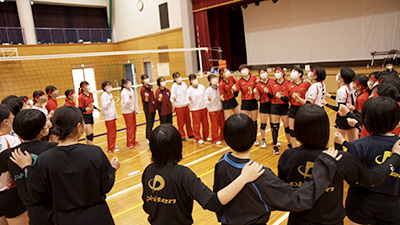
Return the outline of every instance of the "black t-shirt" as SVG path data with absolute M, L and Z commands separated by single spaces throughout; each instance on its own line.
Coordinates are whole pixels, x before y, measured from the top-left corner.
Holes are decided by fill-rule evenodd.
M 27 183 L 26 182 L 25 171 L 19 167 L 19 166 L 12 162 L 9 158 L 11 154 L 15 149 L 20 148 L 22 152 L 29 152 L 33 160 L 32 164 L 34 165 L 37 159 L 40 154 L 57 145 L 57 143 L 48 142 L 44 142 L 37 140 L 38 141 L 26 142 L 22 143 L 16 147 L 12 148 L 6 150 L 0 154 L 0 174 L 6 171 L 9 171 L 11 177 L 16 185 L 19 195 L 25 206 L 31 206 L 37 203 L 31 196 L 28 191 Z
M 390 164 L 394 165 L 399 162 L 400 157 L 396 153 L 396 156 L 391 158 L 386 164 L 378 168 L 371 170 L 350 154 L 346 152 L 338 152 L 343 155 L 341 160 L 337 164 L 337 172 L 323 195 L 316 202 L 312 209 L 301 212 L 290 213 L 291 217 L 315 223 L 324 224 L 335 224 L 341 222 L 345 216 L 345 211 L 343 205 L 343 178 L 350 184 L 353 185 L 375 186 L 383 182 L 391 173 Z M 278 173 L 279 177 L 289 183 L 295 188 L 301 187 L 304 181 L 312 177 L 312 172 L 315 161 L 324 149 L 308 149 L 304 147 L 299 147 L 285 151 L 280 158 L 278 165 Z
M 328 186 L 336 170 L 336 160 L 327 155 L 323 154 L 316 162 L 315 168 L 312 172 L 314 179 L 304 182 L 301 188 L 294 188 L 288 183 L 278 178 L 269 168 L 265 168 L 265 173 L 253 182 L 246 184 L 244 188 L 236 195 L 234 199 L 224 206 L 223 209 L 217 212 L 218 221 L 224 224 L 239 224 L 243 225 L 250 224 L 258 224 L 267 223 L 271 210 L 280 210 L 301 211 L 310 209 Z M 214 192 L 217 192 L 227 185 L 240 175 L 241 170 L 250 159 L 240 159 L 235 157 L 229 152 L 222 156 L 220 160 L 215 167 Z
M 373 168 L 386 162 L 387 158 L 392 155 L 391 151 L 392 147 L 399 138 L 399 136 L 385 136 L 372 135 L 356 140 L 352 142 L 353 148 L 349 148 L 348 152 L 354 155 L 358 159 L 370 168 Z M 400 169 L 398 166 L 384 182 L 380 187 L 370 188 L 371 191 L 379 193 L 384 194 L 395 196 L 400 196 Z
M 100 147 L 89 145 L 77 144 L 66 146 L 57 146 L 41 154 L 33 168 L 33 174 L 28 175 L 28 185 L 31 189 L 31 193 L 36 200 L 44 199 L 51 197 L 53 201 L 53 208 L 60 211 L 68 211 L 80 208 L 86 208 L 105 201 L 106 195 L 111 189 L 114 183 L 115 177 L 115 170 L 111 165 L 108 159 Z
M 219 210 L 222 206 L 217 197 L 217 194 L 213 192 L 187 167 L 175 164 L 158 167 L 152 162 L 145 170 L 142 176 L 143 192 L 142 198 L 144 203 L 143 206 L 144 211 L 149 214 L 148 221 L 152 224 L 168 224 L 181 225 L 193 224 L 192 214 L 193 206 L 193 200 L 196 200 L 204 209 L 208 209 L 214 211 Z

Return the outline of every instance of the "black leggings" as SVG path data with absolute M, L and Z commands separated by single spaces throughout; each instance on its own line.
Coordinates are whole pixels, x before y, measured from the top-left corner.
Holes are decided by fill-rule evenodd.
M 165 124 L 169 123 L 167 124 L 172 124 L 172 113 L 170 114 L 164 115 L 160 115 L 160 124 Z
M 149 139 L 151 133 L 153 128 L 155 117 L 155 112 L 151 112 L 153 113 L 145 113 L 146 119 L 146 139 Z

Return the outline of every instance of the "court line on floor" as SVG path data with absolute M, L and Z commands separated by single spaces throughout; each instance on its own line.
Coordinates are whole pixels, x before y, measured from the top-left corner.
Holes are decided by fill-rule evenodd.
M 113 218 L 116 218 L 122 215 L 139 207 L 143 205 L 143 202 L 142 202 L 135 205 L 134 206 L 122 211 L 119 213 L 113 215 Z M 198 176 L 200 178 L 208 174 L 213 172 L 215 170 L 213 169 L 210 170 Z M 253 152 L 257 150 L 262 148 L 260 147 L 258 147 L 250 151 Z M 285 136 L 285 134 L 278 136 L 278 139 Z M 220 150 L 218 151 L 220 151 L 226 148 L 229 148 L 229 146 L 224 148 Z M 136 184 L 137 188 L 141 187 L 142 185 L 137 186 Z M 270 144 L 273 142 L 271 141 L 267 143 Z M 271 130 L 269 129 L 265 131 L 267 132 Z M 259 132 L 258 136 L 260 134 Z M 191 162 L 192 163 L 195 161 Z M 188 165 L 187 163 L 186 165 Z
M 116 218 L 122 215 L 139 207 L 143 205 L 143 202 L 141 202 L 132 207 L 122 211 L 123 212 L 118 213 L 113 215 L 113 218 Z M 273 225 L 280 225 L 283 221 L 287 219 L 289 215 L 289 212 L 286 212 L 283 216 L 278 219 Z M 214 171 L 214 169 L 212 169 L 200 175 L 199 178 L 210 173 Z M 132 190 L 138 188 L 142 186 L 142 184 L 141 183 L 130 188 L 133 188 Z M 229 148 L 229 146 L 217 151 L 219 152 L 227 148 Z M 330 111 L 326 113 L 328 114 L 336 111 L 330 110 Z M 286 135 L 287 134 L 284 134 L 280 136 L 279 135 L 278 139 Z M 260 147 L 255 148 L 257 149 L 252 150 L 252 152 L 259 149 Z M 270 128 L 265 131 L 267 132 L 271 131 L 270 130 Z M 261 134 L 259 132 L 257 136 Z M 269 144 L 272 143 L 270 140 Z M 210 157 L 204 156 L 208 158 Z M 199 161 L 201 159 L 200 157 Z M 192 164 L 194 162 L 193 160 Z M 109 197 L 106 198 L 109 199 Z M 124 192 L 125 194 L 125 189 Z M 196 159 L 195 161 L 197 161 Z M 187 163 L 186 165 L 188 165 Z M 116 194 L 118 194 L 117 192 Z M 281 124 L 282 126 L 282 123 Z
M 189 154 L 187 155 L 182 156 L 185 158 L 191 155 L 199 152 L 211 147 L 216 147 L 213 145 L 209 145 L 205 147 L 197 150 L 196 151 Z M 140 155 L 144 153 L 147 153 L 148 147 L 147 149 L 143 151 L 137 155 L 134 156 L 130 158 L 123 161 L 120 162 L 123 163 L 133 159 Z M 116 184 L 129 179 L 133 177 L 126 177 L 115 182 L 115 184 Z M 141 170 L 139 174 L 142 174 L 143 173 Z M 138 175 L 137 173 L 136 175 Z

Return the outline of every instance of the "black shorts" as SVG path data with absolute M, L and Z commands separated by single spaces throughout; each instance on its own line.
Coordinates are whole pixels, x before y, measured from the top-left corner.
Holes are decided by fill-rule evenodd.
M 4 216 L 7 218 L 13 218 L 18 216 L 26 212 L 26 207 L 24 206 L 22 201 L 19 196 L 16 188 L 11 188 L 11 189 L 0 192 L 0 200 L 1 198 L 0 205 L 0 217 Z
M 289 105 L 287 104 L 271 104 L 271 111 L 270 113 L 274 115 L 288 115 L 288 111 Z
M 253 99 L 254 100 L 242 100 L 241 110 L 252 111 L 257 110 L 258 108 L 258 104 L 257 100 Z
M 56 221 L 57 217 L 56 216 L 56 212 L 53 208 L 52 202 L 50 201 L 46 201 L 48 202 L 41 202 L 40 204 L 31 206 L 28 207 L 29 225 L 50 225 L 57 224 Z
M 94 124 L 94 120 L 92 112 L 91 114 L 84 114 L 83 113 L 84 117 L 85 124 Z
M 345 117 L 343 117 L 338 114 L 336 116 L 335 124 L 335 128 L 346 130 L 348 130 L 352 128 L 349 124 L 348 125 L 347 118 Z
M 293 118 L 294 119 L 296 115 L 298 110 L 301 106 L 299 106 L 291 105 L 289 109 L 289 118 Z
M 231 98 L 233 99 L 226 100 L 222 102 L 223 104 L 223 109 L 226 110 L 233 109 L 237 107 L 238 105 L 238 104 L 235 98 Z
M 108 206 L 106 202 L 102 203 L 85 208 L 80 208 L 76 209 L 66 212 L 58 211 L 57 216 L 58 224 L 83 224 L 85 220 L 85 224 L 92 224 L 113 225 L 115 224 Z
M 269 114 L 271 111 L 271 102 L 268 102 L 264 103 L 260 103 L 260 108 L 259 112 L 263 114 Z
M 400 224 L 400 201 L 399 196 L 392 196 L 373 192 L 366 189 L 350 187 L 348 191 L 346 202 L 346 210 L 348 218 L 354 222 L 362 224 L 389 224 L 396 225 Z

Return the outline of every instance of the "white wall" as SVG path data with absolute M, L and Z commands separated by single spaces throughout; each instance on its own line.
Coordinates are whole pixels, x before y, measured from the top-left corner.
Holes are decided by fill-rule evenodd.
M 359 60 L 370 59 L 370 52 L 394 49 L 400 49 L 400 0 L 289 0 L 282 0 L 275 4 L 270 1 L 262 2 L 258 7 L 251 3 L 247 9 L 243 9 L 244 22 L 248 64 L 254 65 L 259 64 L 300 63 L 327 61 Z
M 144 4 L 144 9 L 140 12 L 137 8 L 137 0 L 114 0 L 113 13 L 113 27 L 114 41 L 118 42 L 147 35 L 152 34 L 171 29 L 182 28 L 180 0 L 143 0 Z M 159 5 L 168 1 L 168 8 L 170 28 L 161 30 L 160 26 L 159 11 Z

